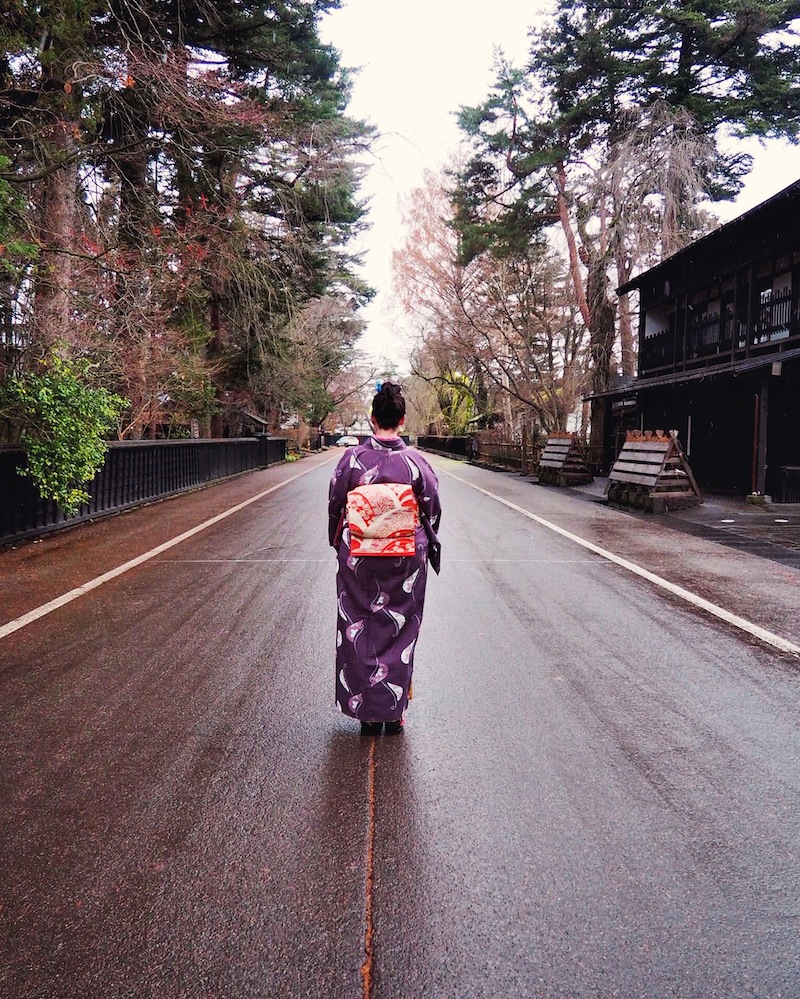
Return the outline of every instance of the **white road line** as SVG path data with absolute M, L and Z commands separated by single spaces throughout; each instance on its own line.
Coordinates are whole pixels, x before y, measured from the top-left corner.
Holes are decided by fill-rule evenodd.
M 0 640 L 84 595 L 130 570 L 150 560 L 221 521 L 305 475 L 316 470 L 329 462 L 324 462 L 307 469 L 274 486 L 269 488 L 150 550 L 104 573 L 56 598 L 5 624 L 0 627 Z
M 479 492 L 588 550 L 665 590 L 671 594 L 745 632 L 778 650 L 800 656 L 800 646 L 712 603 L 705 599 L 653 573 L 554 524 L 497 495 L 474 484 L 448 471 L 441 469 L 444 474 Z
M 515 564 L 536 564 L 549 565 L 554 564 L 605 565 L 605 560 L 599 558 L 593 559 L 586 558 L 580 559 L 553 559 L 531 558 L 477 558 L 465 559 L 448 557 L 447 563 L 470 564 L 504 563 Z
M 159 561 L 158 565 L 167 564 L 215 564 L 219 565 L 236 564 L 249 564 L 256 565 L 278 563 L 319 563 L 328 562 L 334 564 L 333 553 L 329 559 L 309 558 L 283 558 L 261 559 L 242 559 L 238 558 L 226 559 L 163 559 Z

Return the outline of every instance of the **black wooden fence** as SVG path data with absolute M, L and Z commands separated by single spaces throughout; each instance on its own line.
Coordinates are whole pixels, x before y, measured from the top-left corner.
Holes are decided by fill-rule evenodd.
M 495 468 L 512 470 L 525 474 L 531 474 L 534 466 L 538 464 L 538 448 L 535 452 L 530 447 L 519 444 L 507 442 L 488 442 L 480 441 L 474 456 L 475 462 Z
M 199 440 L 115 442 L 110 445 L 105 463 L 88 487 L 91 499 L 74 517 L 66 517 L 54 502 L 42 499 L 29 479 L 19 475 L 17 470 L 24 462 L 24 452 L 16 448 L 0 447 L 0 543 L 31 537 L 150 501 L 179 493 L 247 471 L 285 461 L 287 450 L 286 439 L 261 436 L 256 438 Z
M 420 449 L 454 457 L 467 459 L 471 457 L 470 444 L 473 438 L 466 436 L 440 436 L 420 435 L 417 439 L 417 444 Z
M 800 466 L 769 466 L 767 470 L 766 482 L 767 492 L 775 503 L 800 503 Z
M 435 436 L 419 436 L 418 445 L 421 449 L 448 456 L 468 460 L 487 467 L 517 471 L 523 474 L 534 474 L 537 469 L 541 447 L 527 443 L 501 442 L 483 439 L 479 436 L 466 435 L 449 437 Z

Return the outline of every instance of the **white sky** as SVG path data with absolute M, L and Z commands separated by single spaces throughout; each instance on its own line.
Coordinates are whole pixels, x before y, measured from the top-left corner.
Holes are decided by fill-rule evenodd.
M 496 0 L 481 6 L 465 0 L 406 0 L 401 4 L 380 0 L 345 0 L 342 9 L 325 16 L 321 26 L 321 36 L 340 51 L 343 66 L 358 68 L 348 113 L 374 124 L 382 137 L 374 144 L 375 157 L 362 187 L 362 195 L 370 200 L 370 231 L 364 239 L 364 278 L 379 293 L 362 315 L 370 324 L 359 346 L 375 357 L 389 359 L 402 371 L 406 370 L 410 345 L 403 332 L 403 316 L 393 310 L 391 300 L 391 252 L 403 242 L 399 208 L 401 198 L 420 184 L 424 169 L 438 170 L 458 144 L 459 135 L 453 114 L 462 105 L 479 104 L 486 96 L 493 80 L 492 67 L 495 49 L 499 47 L 514 62 L 521 63 L 528 50 L 527 29 L 547 6 L 518 0 Z M 757 163 L 735 205 L 717 206 L 717 212 L 726 222 L 800 178 L 800 147 L 773 144 L 765 149 L 754 142 L 747 146 Z

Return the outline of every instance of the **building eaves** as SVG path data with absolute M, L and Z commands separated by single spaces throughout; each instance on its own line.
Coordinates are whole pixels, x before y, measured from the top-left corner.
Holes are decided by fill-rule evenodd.
M 794 349 L 767 354 L 757 358 L 749 358 L 727 365 L 708 367 L 688 372 L 672 373 L 650 378 L 637 378 L 625 385 L 616 387 L 605 392 L 583 396 L 584 402 L 596 399 L 617 399 L 628 398 L 643 391 L 666 386 L 675 386 L 697 381 L 725 376 L 735 376 L 771 366 L 775 362 L 790 361 L 800 358 L 800 347 Z

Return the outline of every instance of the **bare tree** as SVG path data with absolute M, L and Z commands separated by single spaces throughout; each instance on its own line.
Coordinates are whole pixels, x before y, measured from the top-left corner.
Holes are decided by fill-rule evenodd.
M 455 390 L 464 387 L 463 374 L 469 373 L 472 394 L 478 403 L 489 404 L 489 391 L 504 409 L 503 399 L 513 400 L 531 411 L 544 429 L 563 429 L 585 386 L 584 330 L 567 290 L 563 265 L 557 255 L 543 243 L 529 243 L 516 252 L 498 255 L 486 250 L 464 264 L 459 262 L 459 239 L 451 223 L 453 211 L 442 179 L 429 174 L 424 187 L 414 192 L 406 209 L 407 240 L 394 257 L 394 277 L 396 290 L 426 348 L 425 357 L 437 373 L 417 373 Z
M 632 277 L 634 270 L 652 265 L 676 252 L 717 225 L 717 219 L 700 207 L 715 165 L 716 151 L 712 138 L 701 130 L 688 110 L 657 101 L 647 108 L 627 110 L 623 116 L 619 138 L 611 148 L 608 162 L 599 173 L 599 182 L 609 203 L 613 220 L 612 243 L 617 285 L 623 286 Z M 622 374 L 632 376 L 635 372 L 635 341 L 628 295 L 619 296 L 619 328 Z

